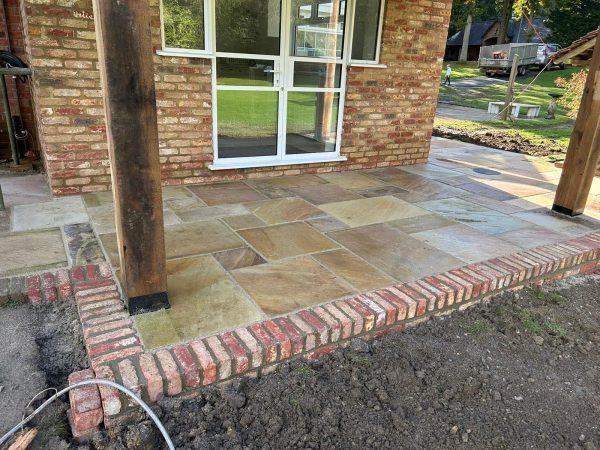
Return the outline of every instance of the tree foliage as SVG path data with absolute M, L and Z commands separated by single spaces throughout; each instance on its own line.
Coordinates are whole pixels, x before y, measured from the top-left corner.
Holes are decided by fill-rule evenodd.
M 558 103 L 567 109 L 567 115 L 574 119 L 577 117 L 586 83 L 588 74 L 588 70 L 581 70 L 581 71 L 574 73 L 568 80 L 562 77 L 557 78 L 555 81 L 555 86 L 566 89 L 563 97 L 559 99 Z
M 163 0 L 163 15 L 165 43 L 167 47 L 190 49 L 204 49 L 203 0 Z
M 498 13 L 496 5 L 496 0 L 455 0 L 453 3 L 452 13 L 449 31 L 449 36 L 451 36 L 465 28 L 469 14 L 471 15 L 474 22 L 498 18 Z
M 560 0 L 550 9 L 548 18 L 547 25 L 552 31 L 550 38 L 552 41 L 564 46 L 570 45 L 574 41 L 591 31 L 598 28 L 600 24 L 600 0 Z

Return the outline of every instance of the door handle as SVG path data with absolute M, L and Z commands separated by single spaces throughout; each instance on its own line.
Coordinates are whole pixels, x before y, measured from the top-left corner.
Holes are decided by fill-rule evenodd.
M 265 68 L 264 73 L 281 73 L 281 71 L 274 70 L 270 69 L 266 69 Z

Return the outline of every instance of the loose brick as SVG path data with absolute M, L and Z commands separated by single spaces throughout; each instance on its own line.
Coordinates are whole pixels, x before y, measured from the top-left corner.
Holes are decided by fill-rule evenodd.
M 107 385 L 99 385 L 99 390 L 102 402 L 102 405 L 105 416 L 115 416 L 120 413 L 122 406 L 119 391 Z M 109 380 L 111 381 L 115 381 L 114 374 L 108 366 L 102 365 L 94 368 L 96 378 Z
M 436 304 L 438 300 L 438 296 L 434 295 L 431 291 L 424 288 L 416 282 L 411 282 L 405 284 L 410 290 L 415 292 L 422 298 L 424 298 L 427 303 L 427 310 L 431 312 L 436 309 Z
M 406 303 L 396 296 L 389 291 L 385 290 L 380 290 L 373 293 L 373 294 L 394 305 L 397 309 L 397 321 L 401 321 L 406 319 L 408 314 L 409 309 Z
M 58 292 L 60 300 L 65 300 L 69 299 L 72 294 L 72 287 L 70 278 L 68 270 L 62 269 L 57 272 Z
M 76 388 L 69 391 L 69 398 L 71 407 L 75 412 L 77 414 L 85 413 L 94 410 L 103 408 L 98 387 L 94 385 L 87 385 Z M 94 379 L 96 374 L 90 369 L 79 371 L 69 375 L 68 380 L 69 386 L 80 382 Z
M 366 308 L 366 310 L 371 317 L 374 312 L 374 328 L 381 328 L 387 324 L 387 311 L 379 304 L 375 301 L 371 300 L 368 296 L 360 295 L 350 300 L 354 303 L 355 302 L 361 306 L 362 308 Z M 393 310 L 391 315 L 395 315 L 395 310 Z
M 419 316 L 424 315 L 427 310 L 427 301 L 424 297 L 413 290 L 409 288 L 407 284 L 396 285 L 397 289 L 405 294 L 414 301 L 415 301 L 417 306 L 416 313 Z

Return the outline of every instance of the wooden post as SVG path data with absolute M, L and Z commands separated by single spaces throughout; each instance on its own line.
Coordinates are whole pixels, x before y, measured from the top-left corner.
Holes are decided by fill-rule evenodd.
M 553 210 L 571 216 L 581 215 L 584 211 L 600 157 L 600 45 L 596 44 L 590 65 L 589 72 L 580 107 L 571 138 L 562 173 L 554 201 Z
M 514 86 L 515 80 L 518 70 L 519 59 L 519 55 L 515 53 L 513 61 L 506 94 L 505 98 L 504 107 L 502 111 L 501 119 L 506 121 L 509 116 L 512 109 L 512 103 L 514 91 Z
M 163 213 L 160 169 L 151 23 L 149 0 L 124 1 L 120 0 L 93 0 L 101 78 L 104 91 L 104 99 L 115 208 L 117 236 L 121 266 L 121 279 L 126 294 L 128 308 L 132 315 L 168 307 Z

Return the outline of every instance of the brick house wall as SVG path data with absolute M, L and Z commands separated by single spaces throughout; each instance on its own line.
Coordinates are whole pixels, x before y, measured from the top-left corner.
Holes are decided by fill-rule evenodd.
M 163 182 L 169 185 L 206 183 L 255 177 L 336 171 L 419 163 L 427 160 L 439 86 L 439 79 L 452 0 L 388 0 L 382 41 L 381 62 L 387 69 L 352 67 L 349 71 L 344 122 L 342 154 L 349 158 L 346 162 L 311 164 L 213 172 L 207 168 L 213 162 L 212 129 L 211 59 L 154 56 L 161 161 Z M 34 90 L 36 113 L 39 118 L 39 133 L 50 184 L 54 195 L 110 190 L 110 175 L 91 0 L 67 0 L 60 2 L 45 0 L 21 0 L 26 30 L 27 49 L 34 72 Z M 155 48 L 160 49 L 159 0 L 151 0 Z
M 23 27 L 18 0 L 0 0 L 0 49 L 11 51 L 23 60 L 27 60 Z M 20 115 L 24 128 L 29 132 L 26 148 L 37 153 L 38 149 L 35 119 L 30 84 L 18 82 L 8 76 L 6 78 L 12 115 Z M 10 158 L 11 153 L 4 114 L 1 110 L 0 119 L 0 159 Z

